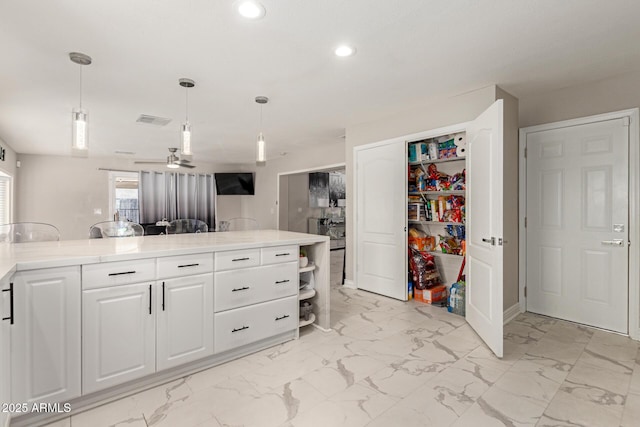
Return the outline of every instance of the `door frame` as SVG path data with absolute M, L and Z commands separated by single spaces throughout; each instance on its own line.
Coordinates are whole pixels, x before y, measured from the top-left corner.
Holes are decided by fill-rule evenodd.
M 357 170 L 358 166 L 357 161 L 357 152 L 379 146 L 395 143 L 401 143 L 406 144 L 434 137 L 461 132 L 465 132 L 470 122 L 469 121 L 460 123 L 420 132 L 390 138 L 380 141 L 355 146 L 353 149 L 353 175 L 357 177 Z M 358 188 L 354 177 L 353 194 L 353 208 L 354 212 L 353 219 L 353 234 L 354 242 L 352 251 L 353 267 L 352 276 L 354 282 L 352 288 L 359 289 L 357 282 L 357 278 L 358 266 L 357 262 L 358 250 L 357 240 L 358 230 L 358 220 L 357 204 Z M 408 226 L 407 209 L 406 202 L 404 208 L 404 222 L 405 230 Z M 406 232 L 405 234 L 405 266 L 408 262 L 406 253 L 407 241 Z M 405 184 L 404 193 L 407 193 L 407 183 L 405 179 Z
M 629 288 L 628 297 L 628 332 L 631 339 L 640 340 L 640 263 L 635 263 L 630 261 L 640 259 L 640 150 L 639 142 L 640 138 L 640 112 L 638 108 L 619 111 L 521 128 L 519 132 L 519 303 L 521 312 L 526 312 L 526 299 L 525 292 L 527 272 L 526 257 L 526 250 L 527 246 L 525 222 L 527 194 L 526 189 L 527 164 L 525 154 L 527 136 L 532 133 L 593 123 L 629 117 L 629 202 L 629 259 L 628 284 Z
M 305 173 L 320 172 L 328 171 L 332 170 L 346 167 L 346 163 L 342 162 L 323 166 L 312 167 L 298 170 L 282 172 L 277 173 L 276 181 L 277 179 L 276 188 L 276 229 L 279 230 L 280 224 L 280 181 L 281 177 L 285 176 Z

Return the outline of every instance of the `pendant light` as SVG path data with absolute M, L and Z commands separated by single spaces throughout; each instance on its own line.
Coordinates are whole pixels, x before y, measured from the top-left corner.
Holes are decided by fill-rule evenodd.
M 266 164 L 266 143 L 262 131 L 262 108 L 264 104 L 268 103 L 268 98 L 265 96 L 259 96 L 254 99 L 256 103 L 260 104 L 260 131 L 257 139 L 256 152 L 256 164 L 261 166 Z
M 181 126 L 181 155 L 185 155 L 189 156 L 192 155 L 191 144 L 191 126 L 189 122 L 188 115 L 188 89 L 195 86 L 194 80 L 186 78 L 180 78 L 179 81 L 179 85 L 185 88 L 185 93 L 186 115 L 185 122 Z
M 82 70 L 83 66 L 92 64 L 92 58 L 84 53 L 72 52 L 69 55 L 71 61 L 79 65 L 80 65 L 80 98 L 79 107 L 72 110 L 72 155 L 86 157 L 88 154 L 88 112 L 82 108 Z

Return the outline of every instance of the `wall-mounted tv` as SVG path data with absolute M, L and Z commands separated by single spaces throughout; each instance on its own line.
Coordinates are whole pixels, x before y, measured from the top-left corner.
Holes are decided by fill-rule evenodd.
M 253 173 L 215 173 L 217 195 L 254 195 L 254 178 Z

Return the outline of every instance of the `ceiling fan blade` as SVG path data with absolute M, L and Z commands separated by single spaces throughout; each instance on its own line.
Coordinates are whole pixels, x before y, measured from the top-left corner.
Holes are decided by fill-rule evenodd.
M 181 160 L 181 161 L 174 163 L 182 167 L 191 168 L 195 168 L 195 166 L 193 165 L 188 164 Z
M 166 164 L 166 161 L 134 161 L 135 164 Z

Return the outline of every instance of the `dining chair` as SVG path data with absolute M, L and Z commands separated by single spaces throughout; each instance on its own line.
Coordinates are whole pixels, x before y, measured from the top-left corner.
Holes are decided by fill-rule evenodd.
M 144 236 L 144 229 L 140 224 L 126 221 L 105 221 L 94 224 L 90 227 L 89 234 L 89 239 L 102 238 L 112 238 L 125 237 Z
M 208 232 L 208 225 L 204 221 L 193 219 L 177 219 L 170 222 L 166 229 L 166 234 L 172 234 L 195 233 Z
M 19 223 L 12 223 L 0 225 L 0 242 L 11 243 L 39 242 L 46 241 L 60 241 L 60 235 L 59 231 L 55 226 L 46 223 L 26 222 L 21 222 Z
M 258 221 L 254 218 L 242 217 L 235 217 L 237 218 L 232 218 L 227 221 L 229 224 L 229 231 L 252 230 L 257 230 L 259 227 Z

